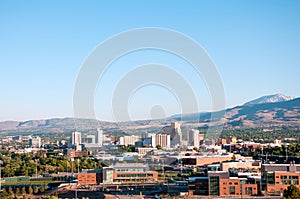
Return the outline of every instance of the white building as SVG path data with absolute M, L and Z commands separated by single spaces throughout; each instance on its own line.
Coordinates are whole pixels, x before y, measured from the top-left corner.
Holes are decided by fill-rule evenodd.
M 120 139 L 119 144 L 122 145 L 126 145 L 124 146 L 131 145 L 135 145 L 135 141 L 136 142 L 141 140 L 141 137 L 140 136 L 132 135 L 130 136 L 126 136 L 120 137 Z
M 41 138 L 38 136 L 33 137 L 29 138 L 29 145 L 34 148 L 40 148 L 41 144 Z
M 199 136 L 199 131 L 194 129 L 193 129 L 189 131 L 188 136 L 188 146 L 192 146 L 196 148 L 199 148 L 199 141 L 200 143 Z
M 76 132 L 72 132 L 71 143 L 73 145 L 81 144 L 81 132 L 78 132 L 74 131 Z
M 180 126 L 181 125 L 177 122 L 172 122 L 171 125 L 171 145 L 172 147 L 179 146 L 181 145 L 182 139 L 182 134 Z
M 97 144 L 100 146 L 104 145 L 103 144 L 103 130 L 102 130 L 98 128 L 97 131 Z

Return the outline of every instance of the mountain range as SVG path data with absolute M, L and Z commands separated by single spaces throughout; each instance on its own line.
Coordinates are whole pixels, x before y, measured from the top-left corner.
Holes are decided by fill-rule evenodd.
M 225 128 L 257 127 L 285 125 L 300 126 L 300 98 L 291 97 L 280 94 L 264 96 L 246 103 L 242 105 L 216 112 L 210 112 L 174 115 L 170 117 L 156 120 L 144 120 L 124 122 L 119 123 L 100 121 L 93 119 L 61 118 L 57 118 L 42 120 L 31 120 L 22 122 L 14 121 L 8 121 L 0 122 L 0 133 L 26 132 L 29 133 L 41 132 L 45 133 L 54 132 L 69 132 L 77 130 L 84 131 L 88 131 L 99 127 L 109 131 L 119 131 L 117 130 L 128 131 L 145 130 L 153 128 L 161 128 L 174 120 L 181 121 L 183 125 L 198 127 L 212 126 L 221 124 L 218 120 L 219 118 L 212 118 L 213 114 L 220 116 L 223 123 Z

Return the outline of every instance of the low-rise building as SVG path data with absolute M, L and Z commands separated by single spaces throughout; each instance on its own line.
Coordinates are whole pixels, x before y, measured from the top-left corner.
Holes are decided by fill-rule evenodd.
M 140 163 L 130 163 L 126 164 L 119 164 L 112 166 L 114 170 L 113 175 L 113 181 L 116 182 L 140 182 L 157 181 L 158 179 L 158 172 L 154 171 L 149 171 L 149 169 L 148 165 Z
M 221 171 L 208 171 L 207 176 L 199 177 L 195 177 L 189 178 L 189 182 L 190 194 L 196 195 L 200 195 L 221 196 L 223 197 L 228 196 L 244 196 L 259 195 L 259 184 L 255 180 L 250 178 L 246 178 L 230 177 L 229 172 Z
M 299 184 L 300 174 L 300 164 L 295 165 L 297 164 L 290 163 L 292 164 L 263 164 L 262 167 L 262 187 L 268 194 L 277 195 L 281 195 L 285 189 L 287 189 L 288 186 L 292 184 L 300 188 L 300 182 Z
M 81 185 L 97 185 L 103 182 L 103 176 L 102 169 L 100 170 L 91 170 L 81 173 L 79 173 L 77 177 L 78 177 L 78 184 Z

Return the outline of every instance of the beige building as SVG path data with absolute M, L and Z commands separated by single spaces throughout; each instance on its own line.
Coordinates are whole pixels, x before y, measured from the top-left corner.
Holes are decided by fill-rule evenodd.
M 154 137 L 155 140 L 155 145 L 158 146 L 158 145 L 162 147 L 163 148 L 170 148 L 171 143 L 170 142 L 170 135 L 164 134 L 158 134 L 154 135 L 156 136 L 151 138 L 153 139 Z
M 131 145 L 135 145 L 135 141 L 136 142 L 141 140 L 141 137 L 140 136 L 132 135 L 130 136 L 126 136 L 120 137 L 120 139 L 119 144 L 122 145 L 126 145 L 124 146 Z

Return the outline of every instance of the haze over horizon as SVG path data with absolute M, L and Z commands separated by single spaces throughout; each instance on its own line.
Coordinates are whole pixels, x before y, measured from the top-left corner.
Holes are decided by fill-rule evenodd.
M 223 82 L 226 96 L 226 108 L 236 106 L 265 95 L 280 93 L 290 96 L 298 97 L 300 81 L 298 77 L 300 70 L 299 64 L 300 38 L 299 14 L 300 2 L 296 1 L 270 1 L 266 2 L 256 1 L 249 2 L 233 1 L 229 2 L 211 1 L 192 1 L 188 3 L 179 1 L 165 2 L 154 1 L 150 2 L 131 1 L 130 3 L 113 1 L 107 2 L 90 1 L 88 5 L 77 1 L 73 2 L 3 1 L 0 4 L 0 24 L 2 28 L 0 35 L 0 51 L 1 55 L 0 64 L 0 70 L 1 110 L 0 121 L 16 120 L 20 121 L 38 119 L 71 117 L 73 113 L 73 92 L 76 79 L 82 64 L 92 50 L 102 42 L 113 35 L 132 29 L 147 27 L 157 27 L 175 30 L 188 36 L 204 48 L 215 64 Z M 112 120 L 111 101 L 113 90 L 122 77 L 137 66 L 149 63 L 158 63 L 166 65 L 178 72 L 190 85 L 199 100 L 199 111 L 211 111 L 211 99 L 206 83 L 190 69 L 190 65 L 181 59 L 169 53 L 151 50 L 143 50 L 123 56 L 111 65 L 99 83 L 96 91 L 95 102 L 96 115 L 98 119 L 108 121 Z M 129 106 L 132 119 L 143 119 L 151 117 L 151 108 L 161 105 L 166 116 L 180 113 L 180 106 L 174 94 L 160 86 L 150 85 L 139 89 L 131 96 Z

